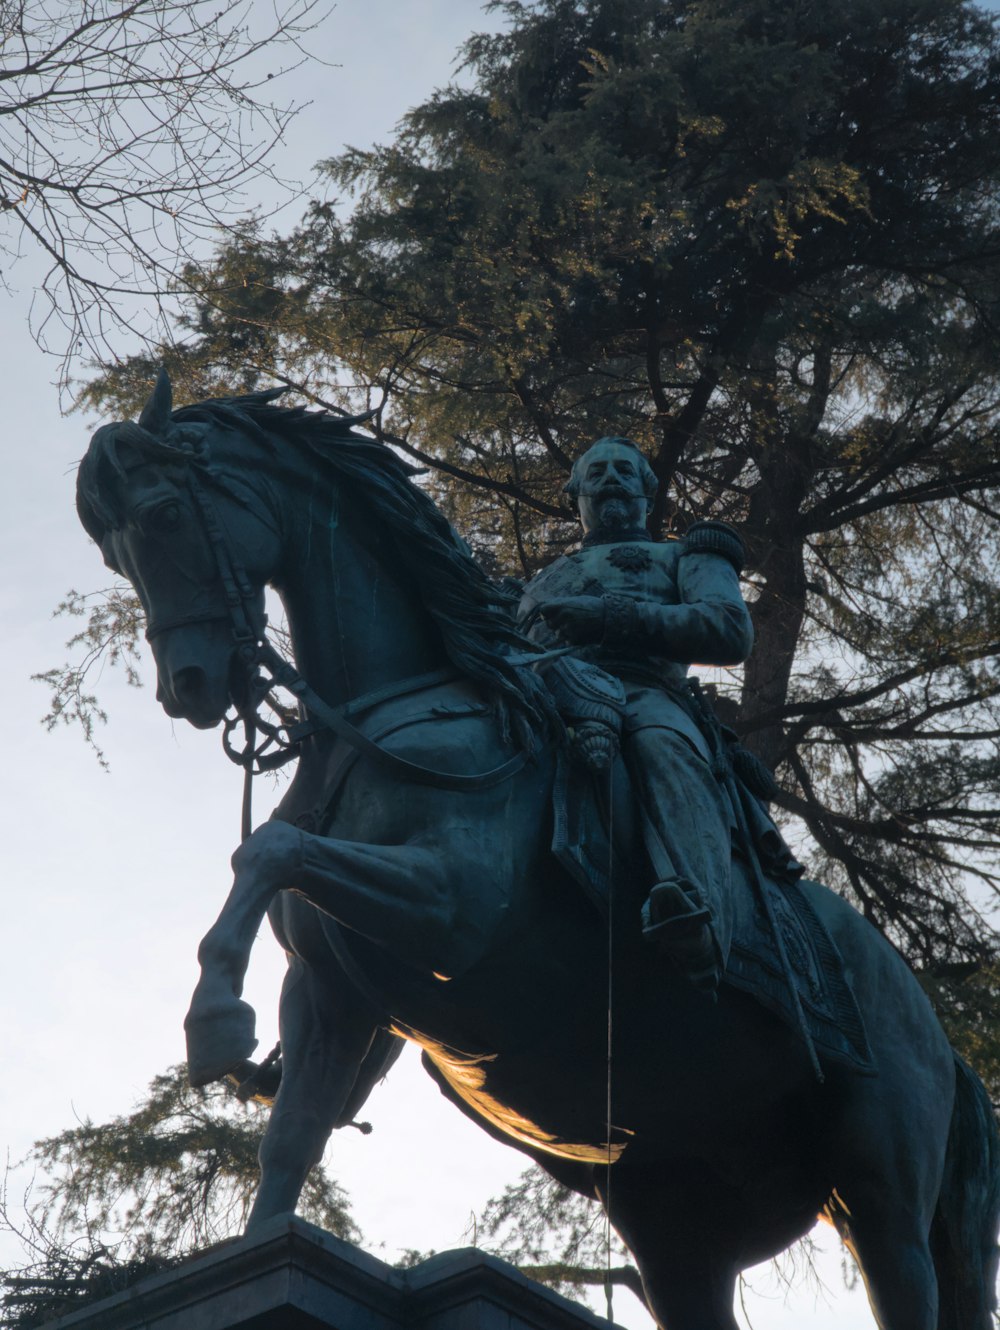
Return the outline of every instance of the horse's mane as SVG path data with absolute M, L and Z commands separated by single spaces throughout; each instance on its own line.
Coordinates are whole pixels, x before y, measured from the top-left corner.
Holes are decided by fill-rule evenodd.
M 430 497 L 410 480 L 413 470 L 380 441 L 354 432 L 353 426 L 365 419 L 274 405 L 277 390 L 244 396 L 211 400 L 173 411 L 166 432 L 155 434 L 131 422 L 104 426 L 95 434 L 78 474 L 78 508 L 83 525 L 98 543 L 122 518 L 116 498 L 123 469 L 118 450 L 124 444 L 156 463 L 204 466 L 196 433 L 184 426 L 209 426 L 242 433 L 259 443 L 276 458 L 281 455 L 273 440 L 284 441 L 316 468 L 345 484 L 397 547 L 399 557 L 441 635 L 447 657 L 456 668 L 483 687 L 495 704 L 505 736 L 512 728 L 519 743 L 530 748 L 535 734 L 552 724 L 561 729 L 547 691 L 533 671 L 511 661 L 511 654 L 533 654 L 537 649 L 517 628 L 514 617 L 516 598 L 491 581 Z M 210 466 L 210 483 L 219 484 L 218 466 Z

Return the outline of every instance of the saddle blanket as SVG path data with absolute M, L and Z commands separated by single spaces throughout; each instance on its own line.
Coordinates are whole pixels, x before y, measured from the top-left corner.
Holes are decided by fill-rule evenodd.
M 784 887 L 764 879 L 771 914 L 780 933 L 806 1024 L 820 1057 L 831 1058 L 863 1074 L 875 1075 L 875 1066 L 861 1013 L 843 974 L 843 962 L 838 949 L 807 898 L 802 880 Z M 759 888 L 743 874 L 734 872 L 735 912 L 733 937 L 724 982 L 751 995 L 793 1028 L 799 1029 L 799 1019 L 778 954 L 771 927 L 758 894 Z
M 845 979 L 842 957 L 829 933 L 811 905 L 800 881 L 781 884 L 763 879 L 770 912 L 780 933 L 807 1028 L 821 1059 L 832 1059 L 861 1074 L 876 1075 L 869 1042 L 860 1010 Z M 621 857 L 611 850 L 605 818 L 598 805 L 593 782 L 565 759 L 560 763 L 553 793 L 553 852 L 601 912 L 606 914 L 611 874 L 625 871 Z M 731 949 L 723 982 L 751 996 L 798 1032 L 801 1023 L 758 886 L 744 860 L 734 855 L 733 870 L 734 914 Z

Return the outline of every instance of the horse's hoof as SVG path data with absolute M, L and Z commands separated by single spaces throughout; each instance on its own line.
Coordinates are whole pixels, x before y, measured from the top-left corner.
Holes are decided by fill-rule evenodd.
M 196 1010 L 194 1004 L 185 1020 L 188 1061 L 188 1078 L 191 1086 L 197 1088 L 222 1079 L 242 1062 L 248 1059 L 259 1043 L 255 1035 L 255 1013 L 252 1006 L 234 997 L 229 1003 L 204 1011 Z

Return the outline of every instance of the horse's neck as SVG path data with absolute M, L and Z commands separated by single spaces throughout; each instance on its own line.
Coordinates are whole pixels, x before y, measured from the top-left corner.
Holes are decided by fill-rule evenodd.
M 295 659 L 300 672 L 325 700 L 333 705 L 445 664 L 445 657 L 439 634 L 389 547 L 384 533 L 366 528 L 362 537 L 357 516 L 334 514 L 330 520 L 318 520 L 294 535 L 278 587 L 287 614 Z

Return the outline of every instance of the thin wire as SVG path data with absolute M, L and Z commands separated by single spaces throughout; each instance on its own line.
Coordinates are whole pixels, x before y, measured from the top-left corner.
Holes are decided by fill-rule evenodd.
M 608 768 L 608 829 L 609 847 L 608 870 L 608 928 L 607 969 L 606 1132 L 607 1166 L 607 1178 L 605 1186 L 606 1263 L 605 1286 L 607 1322 L 613 1325 L 613 1287 L 611 1274 L 612 1250 L 610 1206 L 611 1208 L 612 1130 L 612 1064 L 613 1042 L 613 966 L 614 856 L 614 764 L 612 759 Z
M 244 752 L 244 781 L 241 814 L 241 842 L 246 841 L 253 831 L 252 816 L 253 776 L 254 747 L 256 736 L 256 720 L 254 714 L 244 717 L 246 742 Z

